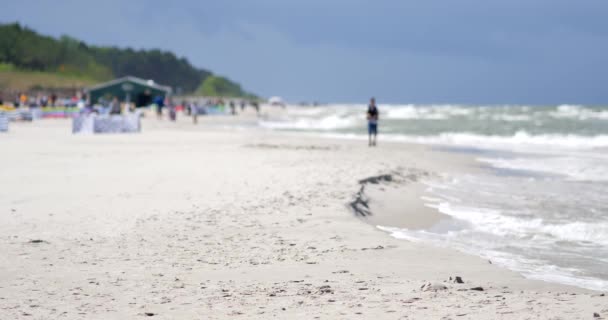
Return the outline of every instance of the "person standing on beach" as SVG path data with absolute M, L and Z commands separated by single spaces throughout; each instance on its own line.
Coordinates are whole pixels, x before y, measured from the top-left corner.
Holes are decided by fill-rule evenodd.
M 256 113 L 259 117 L 260 113 L 260 107 L 258 102 L 256 101 L 252 101 L 251 104 L 254 108 L 256 111 Z
M 236 106 L 235 102 L 231 100 L 229 103 L 230 109 L 232 115 L 236 115 Z
M 164 106 L 164 99 L 162 96 L 158 95 L 159 96 L 156 96 L 154 100 L 154 104 L 156 105 L 156 110 L 158 119 L 161 120 L 162 118 L 162 110 Z
M 169 120 L 174 122 L 175 120 L 176 122 L 176 107 L 171 100 L 168 100 L 167 107 L 169 115 Z
M 367 112 L 368 128 L 369 142 L 369 146 L 376 146 L 377 131 L 379 111 L 378 110 L 375 102 L 375 98 L 371 98 L 370 101 Z M 373 135 L 373 140 L 372 138 Z
M 54 107 L 56 106 L 57 98 L 58 98 L 56 94 L 54 93 L 52 93 L 50 99 L 51 106 Z
M 193 120 L 193 124 L 197 124 L 198 112 L 199 114 L 198 106 L 196 102 L 192 102 L 194 103 L 191 103 L 190 108 L 189 107 Z

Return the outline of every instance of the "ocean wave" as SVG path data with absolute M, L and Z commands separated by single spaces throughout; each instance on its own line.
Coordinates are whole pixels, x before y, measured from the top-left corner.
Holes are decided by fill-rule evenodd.
M 548 234 L 557 239 L 576 242 L 581 242 L 597 244 L 605 246 L 608 245 L 608 223 L 598 223 L 576 222 L 561 224 L 554 224 L 542 225 L 539 230 L 544 234 Z
M 400 119 L 411 120 L 415 119 L 424 120 L 446 120 L 455 116 L 467 116 L 475 112 L 474 108 L 450 105 L 428 106 L 402 105 L 395 105 L 384 108 L 385 109 L 380 111 L 382 116 L 387 119 Z
M 470 133 L 445 133 L 437 135 L 425 136 L 394 134 L 383 134 L 382 140 L 393 142 L 398 142 L 445 146 L 468 147 L 491 150 L 523 152 L 542 154 L 558 154 L 562 152 L 572 152 L 581 151 L 594 152 L 594 150 L 601 150 L 597 152 L 603 152 L 608 146 L 608 135 L 591 136 L 565 135 L 530 135 L 526 133 L 519 132 L 512 136 L 493 136 L 481 135 Z M 360 140 L 368 139 L 365 133 L 326 133 L 321 135 L 322 137 L 339 139 Z M 526 168 L 514 168 L 512 169 L 524 169 Z
M 391 227 L 377 226 L 377 228 L 388 233 L 394 238 L 406 240 L 418 243 L 429 243 L 436 246 L 452 248 L 466 253 L 482 257 L 490 260 L 494 263 L 520 273 L 529 279 L 533 279 L 575 286 L 593 290 L 604 291 L 608 290 L 608 281 L 592 277 L 581 275 L 581 270 L 563 267 L 548 263 L 548 261 L 526 257 L 516 254 L 494 249 L 491 243 L 476 242 L 471 234 L 463 235 L 462 233 L 450 232 L 446 235 L 442 235 L 422 230 L 411 230 Z
M 385 112 L 381 113 L 383 118 L 392 119 L 415 119 L 438 120 L 443 120 L 448 119 L 449 115 L 435 112 L 431 112 L 429 109 L 425 109 L 419 108 L 412 106 L 401 107 L 387 108 Z
M 599 155 L 587 155 L 582 156 L 560 156 L 544 157 L 541 159 L 534 157 L 500 158 L 487 158 L 483 157 L 477 158 L 478 161 L 487 163 L 496 168 L 531 171 L 567 176 L 569 180 L 580 181 L 608 181 L 608 159 L 603 157 L 598 157 Z
M 320 115 L 327 112 L 327 109 L 323 107 L 291 107 L 287 109 L 287 113 L 292 116 L 313 116 Z
M 453 132 L 442 133 L 438 135 L 428 136 L 402 136 L 402 140 L 421 143 L 455 145 L 492 147 L 496 148 L 505 147 L 523 147 L 548 146 L 581 149 L 608 147 L 608 135 L 585 136 L 570 134 L 565 135 L 561 134 L 550 134 L 532 135 L 525 131 L 521 130 L 510 136 L 490 135 L 482 135 L 473 133 Z
M 407 104 L 403 105 L 380 105 L 380 132 L 386 140 L 462 146 L 478 146 L 483 148 L 498 149 L 544 149 L 550 148 L 585 149 L 603 148 L 608 147 L 608 125 L 596 122 L 582 122 L 586 119 L 608 119 L 608 109 L 568 105 L 548 107 L 510 106 L 420 105 Z M 279 115 L 259 121 L 259 126 L 269 129 L 332 132 L 337 134 L 366 135 L 365 105 L 360 105 L 329 105 L 314 107 L 289 107 Z
M 549 112 L 549 115 L 554 118 L 563 119 L 569 119 L 586 120 L 593 119 L 604 120 L 608 120 L 608 110 L 595 110 L 578 105 L 561 105 L 556 107 L 555 111 Z
M 530 219 L 512 216 L 504 215 L 497 210 L 485 208 L 477 208 L 454 206 L 448 202 L 442 202 L 437 205 L 431 205 L 441 212 L 452 217 L 469 223 L 472 229 L 494 235 L 524 239 L 533 236 L 539 241 L 544 241 L 553 242 L 560 241 L 583 242 L 591 243 L 604 246 L 608 244 L 608 223 L 604 222 L 597 223 L 583 222 L 572 222 L 560 224 L 554 223 L 547 223 L 542 219 L 538 218 Z
M 527 114 L 497 114 L 491 116 L 491 119 L 495 121 L 518 122 L 524 122 L 533 120 L 532 116 Z
M 273 120 L 275 121 L 267 120 L 259 121 L 258 123 L 260 127 L 271 129 L 284 129 L 307 130 L 316 130 L 329 131 L 344 128 L 352 127 L 357 124 L 357 119 L 352 117 L 345 117 L 337 115 L 331 115 L 319 119 L 301 118 L 294 120 Z
M 578 139 L 576 137 L 608 135 L 608 125 L 604 126 L 601 122 L 608 121 L 608 107 L 587 107 L 575 105 L 567 105 L 538 107 L 526 106 L 475 106 L 453 105 L 416 105 L 412 104 L 394 105 L 381 105 L 380 109 L 381 132 L 395 133 L 412 136 L 417 135 L 421 137 L 439 135 L 442 140 L 451 143 L 461 140 L 465 143 L 476 143 L 480 140 L 476 136 L 485 136 L 489 143 L 508 143 L 569 145 L 577 147 L 581 145 L 594 147 L 608 144 L 595 140 L 588 143 L 588 138 Z M 367 106 L 362 104 L 354 105 L 337 104 L 311 107 L 288 106 L 279 115 L 273 114 L 272 118 L 259 122 L 262 127 L 281 130 L 335 131 L 340 132 L 360 130 L 365 133 L 365 113 Z

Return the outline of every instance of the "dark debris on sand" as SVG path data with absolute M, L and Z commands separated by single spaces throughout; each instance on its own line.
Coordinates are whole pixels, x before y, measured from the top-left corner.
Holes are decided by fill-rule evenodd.
M 359 190 L 355 195 L 353 200 L 347 205 L 353 210 L 356 215 L 364 217 L 372 215 L 372 213 L 369 207 L 369 200 L 365 194 L 365 189 L 368 184 L 393 183 L 403 183 L 416 182 L 421 176 L 429 176 L 429 172 L 416 170 L 412 170 L 408 173 L 404 174 L 400 171 L 394 171 L 388 174 L 383 174 L 369 177 L 358 181 L 360 186 Z
M 50 243 L 44 240 L 39 239 L 36 239 L 28 241 L 28 243 L 33 244 L 38 244 L 45 243 L 47 244 Z

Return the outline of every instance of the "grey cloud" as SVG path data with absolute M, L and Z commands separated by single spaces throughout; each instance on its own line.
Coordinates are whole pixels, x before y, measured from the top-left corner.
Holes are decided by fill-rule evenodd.
M 96 44 L 111 44 L 141 48 L 161 47 L 187 57 L 196 64 L 241 81 L 246 88 L 264 95 L 281 95 L 295 100 L 364 101 L 372 94 L 393 102 L 511 103 L 604 103 L 608 97 L 601 85 L 607 81 L 608 22 L 603 18 L 608 5 L 605 1 L 528 0 L 494 1 L 480 0 L 430 1 L 284 1 L 274 0 L 252 1 L 183 1 L 137 0 L 126 2 L 113 0 L 102 2 L 60 1 L 24 1 L 5 4 L 0 16 L 3 21 L 19 20 L 42 32 L 57 35 L 65 33 Z

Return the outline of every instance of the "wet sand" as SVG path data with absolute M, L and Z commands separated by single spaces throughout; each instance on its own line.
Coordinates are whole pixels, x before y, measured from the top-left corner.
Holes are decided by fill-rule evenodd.
M 426 196 L 425 189 L 427 188 L 423 183 L 418 181 L 412 181 L 404 185 L 396 185 L 390 183 L 366 186 L 365 191 L 365 196 L 367 197 L 370 214 L 364 216 L 364 220 L 369 223 L 375 226 L 387 226 L 399 228 L 416 229 L 427 229 L 432 227 L 442 220 L 450 219 L 449 217 L 432 208 L 426 207 L 420 197 Z
M 397 240 L 376 228 L 377 223 L 423 229 L 442 217 L 417 199 L 423 192 L 421 181 L 474 166 L 467 155 L 450 154 L 415 145 L 381 143 L 378 148 L 368 148 L 364 142 L 313 138 L 301 134 L 230 128 L 235 124 L 254 124 L 253 116 L 232 118 L 199 118 L 198 126 L 183 118 L 176 123 L 161 122 L 151 117 L 144 120 L 142 134 L 72 136 L 69 121 L 55 120 L 11 124 L 11 132 L 0 136 L 2 151 L 0 210 L 0 319 L 194 319 L 261 318 L 340 319 L 367 318 L 390 319 L 591 319 L 594 312 L 605 318 L 608 314 L 608 298 L 596 292 L 527 279 L 473 256 L 450 250 Z M 350 206 L 361 189 L 360 180 L 388 175 L 393 178 L 366 186 L 371 216 L 359 217 Z M 411 190 L 394 209 L 385 203 L 397 201 L 403 190 Z M 455 276 L 460 276 L 465 283 L 454 283 Z

